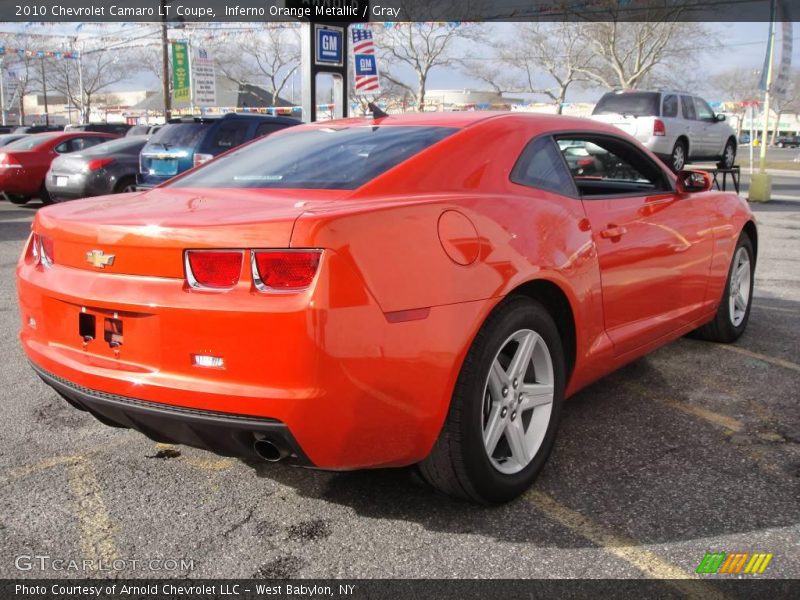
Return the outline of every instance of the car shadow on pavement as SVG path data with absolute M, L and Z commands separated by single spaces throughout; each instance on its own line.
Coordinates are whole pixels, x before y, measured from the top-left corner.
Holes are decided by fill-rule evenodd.
M 646 544 L 677 541 L 796 525 L 799 519 L 797 463 L 770 465 L 760 445 L 772 443 L 757 420 L 742 419 L 744 430 L 735 432 L 691 413 L 709 399 L 720 404 L 720 410 L 737 414 L 753 397 L 764 395 L 760 382 L 751 388 L 734 379 L 703 390 L 706 374 L 713 379 L 719 370 L 736 371 L 740 356 L 706 343 L 683 339 L 635 362 L 573 396 L 564 407 L 560 433 L 554 451 L 534 487 L 568 509 L 610 530 Z M 302 496 L 346 506 L 365 518 L 414 521 L 430 531 L 489 535 L 497 539 L 560 547 L 584 546 L 588 543 L 550 520 L 527 495 L 500 507 L 481 507 L 443 497 L 421 482 L 414 468 L 331 473 L 247 461 L 257 475 L 291 487 Z M 785 378 L 790 386 L 792 374 L 779 371 L 761 376 Z M 728 399 L 723 390 L 735 386 Z

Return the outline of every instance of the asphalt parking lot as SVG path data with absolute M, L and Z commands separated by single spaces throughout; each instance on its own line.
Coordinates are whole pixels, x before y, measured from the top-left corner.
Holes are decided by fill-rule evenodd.
M 753 310 L 747 334 L 732 347 L 681 339 L 580 392 L 567 403 L 555 451 L 533 490 L 519 500 L 499 508 L 482 508 L 441 498 L 419 482 L 412 469 L 333 473 L 243 462 L 189 448 L 159 446 L 138 433 L 109 428 L 64 404 L 29 368 L 17 343 L 18 320 L 13 271 L 38 203 L 19 208 L 0 201 L 0 354 L 3 366 L 0 396 L 5 425 L 0 447 L 0 578 L 82 576 L 82 572 L 19 570 L 19 556 L 44 553 L 52 558 L 142 561 L 119 572 L 93 572 L 96 576 L 291 577 L 569 577 L 655 577 L 678 579 L 691 576 L 707 551 L 774 553 L 774 557 L 762 577 L 800 578 L 800 200 L 800 177 L 775 178 L 776 201 L 754 207 L 760 223 L 760 248 Z M 152 570 L 140 566 L 151 559 L 184 561 L 184 568 Z

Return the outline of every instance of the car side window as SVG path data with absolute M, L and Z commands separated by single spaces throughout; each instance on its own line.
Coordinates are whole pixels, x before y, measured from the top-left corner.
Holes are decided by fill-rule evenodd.
M 54 149 L 55 152 L 60 154 L 70 152 L 70 141 L 72 140 L 67 140 L 56 146 Z
M 713 111 L 707 103 L 703 99 L 695 97 L 694 101 L 697 117 L 700 120 L 706 120 L 711 121 L 715 120 L 715 116 Z
M 678 100 L 677 96 L 673 94 L 669 94 L 664 96 L 662 107 L 662 117 L 677 117 L 678 113 Z
M 590 135 L 570 135 L 558 136 L 557 143 L 568 166 L 581 197 L 642 195 L 660 192 L 671 192 L 672 188 L 662 169 L 638 148 L 626 141 L 612 136 Z
M 527 145 L 521 154 L 512 170 L 510 178 L 512 182 L 520 185 L 552 191 L 560 194 L 574 196 L 575 190 L 573 183 L 555 144 L 550 137 L 544 136 L 534 140 Z
M 93 146 L 97 145 L 102 142 L 107 140 L 104 138 L 89 136 L 85 137 L 73 139 L 74 150 L 84 150 Z
M 684 119 L 696 120 L 696 113 L 693 98 L 689 96 L 681 96 L 681 106 Z
M 285 128 L 285 125 L 274 123 L 260 123 L 256 129 L 255 136 L 257 138 L 262 136 L 271 134 L 281 130 Z
M 211 142 L 211 149 L 224 151 L 242 144 L 246 141 L 246 137 L 250 124 L 248 121 L 240 120 L 221 124 L 214 133 Z

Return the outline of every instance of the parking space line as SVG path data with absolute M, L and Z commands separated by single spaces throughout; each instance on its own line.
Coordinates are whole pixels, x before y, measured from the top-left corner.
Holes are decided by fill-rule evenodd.
M 714 424 L 738 433 L 744 430 L 744 424 L 738 420 L 701 407 L 674 400 L 661 400 L 663 404 L 690 415 L 696 416 Z
M 74 463 L 80 460 L 80 456 L 70 455 L 64 456 L 56 456 L 42 461 L 33 465 L 25 466 L 11 469 L 4 474 L 0 479 L 0 485 L 4 485 L 16 479 L 25 477 L 40 471 L 59 466 Z
M 717 347 L 741 354 L 742 355 L 788 369 L 800 372 L 800 365 L 784 359 L 770 356 L 742 348 L 737 346 L 722 344 L 717 344 Z
M 89 459 L 84 458 L 73 463 L 68 467 L 69 483 L 73 498 L 74 513 L 79 523 L 81 549 L 84 557 L 109 562 L 116 560 L 118 553 L 112 532 L 113 526 L 101 494 L 102 490 L 94 472 L 94 466 Z
M 533 488 L 524 495 L 544 514 L 573 532 L 597 545 L 603 550 L 630 564 L 650 578 L 663 579 L 664 583 L 691 597 L 700 596 L 707 598 L 721 599 L 726 597 L 712 586 L 698 581 L 695 575 L 658 557 L 655 553 L 644 548 L 633 539 L 612 532 L 581 514 L 559 503 L 549 495 Z
M 711 410 L 673 399 L 662 398 L 655 394 L 645 387 L 639 384 L 630 382 L 625 382 L 624 387 L 633 392 L 671 408 L 678 410 L 685 413 L 705 420 L 713 424 L 724 428 L 734 432 L 740 432 L 744 430 L 744 423 L 732 417 L 727 416 Z

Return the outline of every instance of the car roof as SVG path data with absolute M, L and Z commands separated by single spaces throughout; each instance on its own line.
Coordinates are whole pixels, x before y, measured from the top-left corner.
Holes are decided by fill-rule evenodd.
M 358 117 L 336 120 L 318 121 L 297 129 L 335 127 L 379 126 L 417 126 L 465 128 L 486 121 L 515 120 L 532 126 L 541 132 L 574 131 L 583 131 L 601 133 L 610 133 L 618 136 L 629 137 L 616 127 L 586 118 L 543 113 L 500 111 L 463 111 L 453 112 L 404 113 L 374 119 L 370 117 Z

